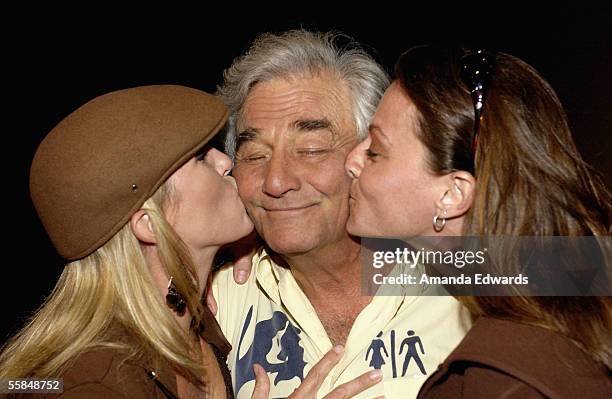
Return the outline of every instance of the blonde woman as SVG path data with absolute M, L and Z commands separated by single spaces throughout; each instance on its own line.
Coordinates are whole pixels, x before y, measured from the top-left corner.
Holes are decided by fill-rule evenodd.
M 218 247 L 248 234 L 252 228 L 229 173 L 232 163 L 224 154 L 205 145 L 225 124 L 227 112 L 221 101 L 201 91 L 180 86 L 160 85 L 133 88 L 110 93 L 94 99 L 70 114 L 49 133 L 38 148 L 31 166 L 30 189 L 33 203 L 56 249 L 68 261 L 53 292 L 27 325 L 6 345 L 0 358 L 0 379 L 63 377 L 63 397 L 197 397 L 201 392 L 210 397 L 226 397 L 225 369 L 223 358 L 229 347 L 210 314 L 200 301 L 205 281 Z

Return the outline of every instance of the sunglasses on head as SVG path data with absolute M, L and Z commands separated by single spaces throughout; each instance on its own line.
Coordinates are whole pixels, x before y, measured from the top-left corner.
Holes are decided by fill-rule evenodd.
M 495 64 L 495 53 L 482 49 L 478 49 L 469 52 L 461 58 L 460 63 L 461 67 L 460 72 L 461 79 L 470 92 L 473 102 L 475 116 L 474 123 L 474 129 L 472 139 L 472 154 L 475 156 L 476 147 L 481 123 L 483 107 L 490 84 L 490 75 L 494 68 Z

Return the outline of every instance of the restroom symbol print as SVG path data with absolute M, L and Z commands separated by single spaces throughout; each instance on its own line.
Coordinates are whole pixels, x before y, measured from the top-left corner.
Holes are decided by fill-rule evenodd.
M 409 370 L 411 364 L 414 363 L 422 375 L 428 375 L 420 356 L 425 354 L 424 347 L 420 337 L 416 335 L 413 330 L 408 330 L 400 343 L 398 349 L 396 346 L 396 330 L 391 330 L 389 336 L 390 341 L 388 348 L 385 342 L 382 331 L 377 334 L 366 351 L 365 361 L 369 361 L 369 367 L 380 370 L 389 360 L 393 378 L 398 378 L 397 363 L 403 359 L 401 374 L 403 378 Z M 400 352 L 395 352 L 397 348 Z

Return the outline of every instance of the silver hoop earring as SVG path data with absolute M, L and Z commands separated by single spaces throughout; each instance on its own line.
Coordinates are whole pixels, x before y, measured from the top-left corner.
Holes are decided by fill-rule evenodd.
M 436 232 L 440 232 L 444 229 L 446 222 L 446 218 L 444 217 L 440 217 L 436 214 L 433 219 L 433 225 L 434 229 Z M 444 216 L 446 216 L 447 212 L 445 210 L 444 212 Z

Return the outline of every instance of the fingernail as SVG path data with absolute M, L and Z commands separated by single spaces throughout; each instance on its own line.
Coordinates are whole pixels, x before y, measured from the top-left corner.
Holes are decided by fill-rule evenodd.
M 371 380 L 377 380 L 381 378 L 382 376 L 382 372 L 379 370 L 372 370 L 368 375 Z
M 333 348 L 333 349 L 335 353 L 340 354 L 343 352 L 344 348 L 342 345 L 338 345 Z
M 238 283 L 243 283 L 245 282 L 247 278 L 247 274 L 246 272 L 241 270 L 237 272 L 237 278 L 236 278 Z

